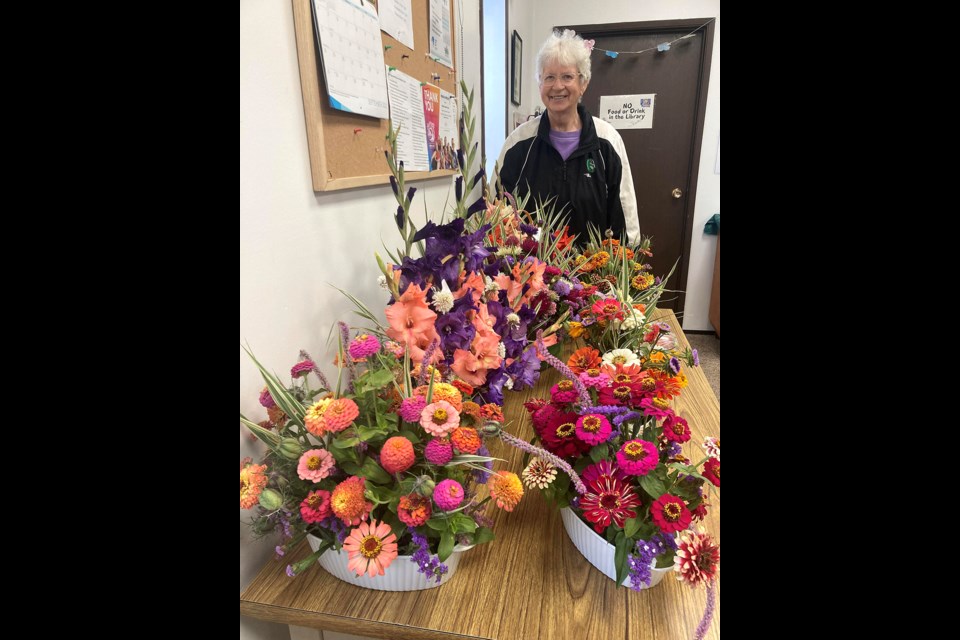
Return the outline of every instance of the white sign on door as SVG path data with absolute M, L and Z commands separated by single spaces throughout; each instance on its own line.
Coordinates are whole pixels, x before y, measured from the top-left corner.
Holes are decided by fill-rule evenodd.
M 654 106 L 656 94 L 638 94 L 634 95 L 601 96 L 599 117 L 617 129 L 652 129 L 653 125 Z

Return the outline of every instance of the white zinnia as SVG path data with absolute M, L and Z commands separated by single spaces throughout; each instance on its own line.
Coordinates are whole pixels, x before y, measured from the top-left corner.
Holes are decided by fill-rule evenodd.
M 618 365 L 618 364 L 626 366 L 634 364 L 640 364 L 640 359 L 631 349 L 615 349 L 603 355 L 602 359 L 603 363 L 612 366 Z

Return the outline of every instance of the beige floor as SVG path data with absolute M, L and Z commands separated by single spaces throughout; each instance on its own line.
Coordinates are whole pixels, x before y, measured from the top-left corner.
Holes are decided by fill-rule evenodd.
M 697 349 L 700 360 L 702 371 L 706 376 L 719 401 L 720 399 L 720 340 L 715 335 L 699 334 L 686 334 L 692 348 Z

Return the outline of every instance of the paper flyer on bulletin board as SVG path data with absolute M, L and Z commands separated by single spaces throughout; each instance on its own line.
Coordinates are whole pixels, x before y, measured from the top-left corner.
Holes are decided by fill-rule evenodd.
M 439 134 L 442 143 L 447 143 L 449 152 L 449 160 L 447 168 L 454 169 L 458 169 L 458 160 L 456 155 L 456 151 L 459 147 L 458 122 L 458 115 L 456 96 L 440 89 L 440 111 Z
M 323 73 L 331 106 L 337 109 L 384 119 L 388 117 L 388 103 L 382 40 L 380 34 L 380 26 L 375 7 L 363 1 L 335 0 L 312 0 L 315 35 L 320 42 Z
M 397 140 L 397 159 L 404 162 L 404 166 L 407 171 L 429 171 L 429 157 L 427 147 L 426 127 L 423 104 L 423 96 L 420 83 L 414 78 L 395 69 L 386 73 L 389 98 L 389 115 L 394 129 L 401 127 Z
M 451 45 L 450 0 L 430 0 L 429 17 L 430 49 L 430 55 L 438 61 L 452 69 L 453 67 Z
M 423 115 L 424 115 L 428 156 L 430 160 L 430 170 L 435 170 L 443 167 L 443 149 L 440 148 L 439 139 L 440 97 L 440 89 L 433 85 L 425 84 L 421 87 L 422 91 Z
M 378 7 L 381 29 L 409 48 L 415 49 L 411 4 L 411 0 L 379 0 Z

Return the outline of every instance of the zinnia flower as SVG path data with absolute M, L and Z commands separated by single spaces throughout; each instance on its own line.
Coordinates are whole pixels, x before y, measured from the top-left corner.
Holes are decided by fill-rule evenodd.
M 292 378 L 307 377 L 314 367 L 315 366 L 313 362 L 309 360 L 303 360 L 303 361 L 296 363 L 291 369 L 290 373 Z
M 357 576 L 367 573 L 371 577 L 384 574 L 384 570 L 398 557 L 396 538 L 387 524 L 373 520 L 370 524 L 361 523 L 359 527 L 353 529 L 343 543 L 343 548 L 347 550 L 349 555 L 348 569 L 355 572 Z
M 359 408 L 353 400 L 348 398 L 338 398 L 330 403 L 323 415 L 323 420 L 326 430 L 333 432 L 338 432 L 342 431 L 352 424 L 355 419 L 359 416 Z
M 459 412 L 462 410 L 462 394 L 456 387 L 448 383 L 435 383 L 433 387 L 432 401 L 436 402 L 441 400 L 445 400 Z M 420 395 L 426 397 L 429 390 L 428 384 L 417 387 L 414 391 L 415 395 Z
M 323 415 L 332 401 L 331 397 L 319 400 L 310 407 L 305 412 L 304 422 L 307 429 L 310 433 L 318 437 L 322 437 L 326 431 Z
M 398 517 L 403 523 L 412 528 L 423 525 L 431 517 L 432 511 L 430 499 L 415 493 L 400 497 L 397 513 Z
M 440 466 L 444 465 L 451 460 L 453 455 L 452 446 L 449 441 L 442 439 L 432 439 L 426 446 L 424 452 L 424 456 L 429 463 Z
M 678 579 L 694 587 L 709 582 L 715 578 L 720 559 L 719 546 L 701 526 L 698 532 L 686 531 L 679 536 L 678 547 L 674 560 L 674 570 L 679 573 Z
M 636 517 L 636 508 L 642 505 L 640 499 L 635 493 L 632 485 L 617 476 L 600 475 L 596 480 L 587 483 L 587 492 L 580 497 L 579 506 L 588 522 L 592 523 L 594 530 L 601 534 L 612 522 L 622 527 L 626 519 Z
M 469 427 L 456 427 L 451 434 L 451 442 L 462 454 L 475 454 L 479 449 L 482 443 L 477 430 Z
M 522 474 L 524 484 L 529 488 L 545 489 L 556 479 L 557 473 L 556 467 L 548 461 L 542 459 L 538 457 L 534 457 L 523 471 Z
M 601 361 L 606 365 L 613 366 L 620 365 L 627 366 L 635 364 L 639 364 L 640 360 L 636 353 L 630 349 L 615 349 L 604 354 Z
M 710 458 L 704 465 L 702 475 L 715 485 L 715 486 L 720 487 L 720 460 L 717 458 Z
M 702 445 L 708 456 L 718 459 L 720 459 L 720 439 L 716 437 L 706 437 L 704 444 Z
M 274 400 L 270 394 L 267 387 L 264 387 L 260 394 L 259 399 L 260 404 L 265 408 L 269 409 L 276 406 L 276 404 Z
M 268 482 L 268 478 L 265 473 L 267 466 L 261 465 L 251 464 L 251 458 L 245 458 L 240 464 L 240 507 L 244 509 L 248 509 L 254 506 L 258 502 L 259 496 Z
M 523 496 L 523 486 L 521 480 L 515 473 L 506 471 L 501 471 L 492 475 L 487 484 L 489 488 L 491 497 L 495 499 L 497 506 L 509 512 L 515 508 Z
M 551 398 L 554 403 L 560 404 L 564 404 L 572 402 L 576 400 L 578 396 L 574 383 L 570 380 L 564 379 L 553 386 L 550 390 Z
M 426 405 L 426 400 L 424 396 L 415 396 L 403 399 L 398 410 L 398 413 L 404 421 L 414 423 L 419 422 L 421 413 Z
M 464 489 L 460 483 L 452 479 L 446 479 L 435 485 L 433 494 L 433 498 L 437 505 L 446 512 L 455 509 L 460 506 L 464 498 Z
M 577 375 L 589 369 L 599 368 L 601 361 L 599 355 L 599 351 L 591 347 L 584 347 L 574 352 L 567 362 L 568 367 Z
M 380 455 L 380 463 L 384 470 L 391 474 L 400 473 L 410 468 L 415 463 L 416 459 L 413 444 L 406 438 L 402 436 L 395 436 L 386 440 L 382 447 Z
M 657 466 L 659 456 L 657 448 L 654 443 L 638 439 L 626 441 L 616 454 L 618 465 L 621 470 L 628 475 L 639 476 L 646 475 Z
M 602 415 L 588 414 L 577 419 L 576 426 L 576 436 L 581 440 L 592 446 L 594 446 L 606 441 L 612 432 L 612 428 L 607 418 Z
M 425 406 L 421 413 L 420 422 L 425 431 L 431 435 L 438 437 L 442 437 L 448 434 L 459 425 L 459 413 L 450 403 L 445 400 L 441 400 Z
M 364 334 L 360 334 L 349 344 L 348 351 L 351 357 L 355 360 L 362 360 L 378 352 L 381 346 L 379 340 L 374 336 Z
M 663 434 L 666 439 L 673 442 L 684 443 L 690 440 L 691 436 L 691 431 L 687 421 L 683 418 L 675 415 L 671 415 L 666 418 L 663 423 Z
M 339 484 L 332 493 L 331 506 L 334 514 L 347 525 L 354 526 L 365 520 L 373 507 L 372 503 L 366 501 L 364 496 L 365 486 L 364 478 L 356 476 L 351 476 Z
M 692 515 L 681 498 L 668 494 L 663 494 L 650 506 L 650 513 L 654 523 L 665 533 L 672 533 L 686 529 L 690 523 Z
M 310 481 L 316 483 L 329 476 L 335 464 L 335 460 L 330 452 L 324 449 L 315 449 L 305 452 L 299 459 L 297 470 L 298 475 L 301 479 Z
M 330 506 L 331 502 L 330 496 L 330 492 L 323 490 L 316 490 L 309 493 L 305 499 L 301 502 L 299 507 L 301 516 L 304 521 L 309 524 L 319 523 L 330 516 L 331 510 Z

